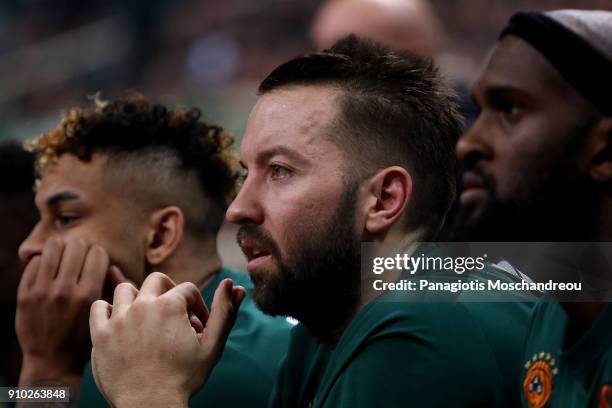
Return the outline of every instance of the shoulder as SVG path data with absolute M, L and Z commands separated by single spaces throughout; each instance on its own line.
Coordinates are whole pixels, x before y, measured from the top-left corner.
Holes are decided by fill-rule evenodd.
M 408 405 L 434 407 L 444 407 L 451 401 L 463 406 L 485 401 L 490 403 L 495 397 L 488 377 L 490 373 L 487 364 L 483 364 L 476 347 L 470 344 L 456 343 L 452 341 L 440 342 L 413 332 L 396 331 L 392 334 L 376 337 L 369 340 L 356 352 L 339 373 L 333 384 L 329 388 L 329 393 L 317 396 L 324 398 L 327 406 L 356 407 Z
M 343 337 L 345 348 L 337 350 L 346 354 L 344 361 L 344 371 L 338 375 L 338 384 L 365 381 L 372 382 L 356 389 L 368 395 L 381 397 L 391 392 L 397 386 L 396 393 L 411 390 L 425 399 L 416 399 L 424 406 L 435 406 L 436 395 L 429 395 L 424 391 L 436 393 L 443 386 L 446 396 L 453 395 L 460 401 L 468 400 L 475 403 L 481 398 L 488 403 L 506 398 L 508 383 L 518 374 L 519 364 L 528 319 L 520 303 L 492 303 L 468 304 L 460 302 L 420 303 L 403 303 L 380 302 L 370 305 L 362 317 L 364 324 L 351 325 Z M 493 317 L 484 321 L 480 318 L 488 312 Z
M 481 353 L 487 341 L 474 314 L 461 302 L 417 302 L 413 303 L 401 302 L 379 302 L 375 301 L 365 307 L 344 332 L 334 354 L 345 355 L 345 359 L 354 362 L 376 360 L 378 354 L 393 355 L 392 361 L 400 364 L 406 359 L 414 362 L 421 358 L 423 362 L 431 362 L 437 357 L 448 366 L 451 361 L 468 360 Z M 490 309 L 498 306 L 489 304 Z

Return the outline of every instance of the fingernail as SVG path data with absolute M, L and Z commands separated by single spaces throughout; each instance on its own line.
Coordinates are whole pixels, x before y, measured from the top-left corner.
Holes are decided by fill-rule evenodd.
M 241 302 L 243 301 L 246 296 L 246 291 L 245 289 L 241 287 L 243 289 L 239 291 L 238 297 L 238 301 Z

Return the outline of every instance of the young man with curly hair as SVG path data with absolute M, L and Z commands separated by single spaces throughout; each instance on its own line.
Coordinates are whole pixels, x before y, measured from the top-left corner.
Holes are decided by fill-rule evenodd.
M 90 355 L 88 316 L 91 303 L 102 296 L 105 284 L 111 289 L 120 282 L 130 280 L 139 287 L 152 272 L 163 272 L 176 283 L 185 283 L 198 290 L 210 305 L 214 289 L 227 277 L 248 290 L 223 358 L 204 393 L 195 396 L 191 403 L 206 406 L 238 406 L 267 399 L 272 386 L 277 364 L 285 352 L 290 326 L 285 320 L 263 315 L 251 302 L 249 277 L 224 268 L 217 252 L 216 239 L 228 201 L 234 194 L 236 176 L 235 161 L 230 151 L 234 138 L 221 128 L 201 121 L 198 109 L 174 110 L 152 103 L 142 96 L 133 95 L 110 102 L 97 101 L 93 108 L 71 108 L 58 126 L 28 144 L 37 155 L 37 166 L 40 176 L 35 197 L 41 219 L 19 249 L 21 260 L 27 264 L 19 290 L 16 329 L 25 356 L 19 385 L 52 384 L 68 385 L 74 394 L 82 381 L 81 403 L 88 407 L 105 404 L 97 390 L 89 367 L 82 373 Z M 242 381 L 239 395 L 230 393 L 238 376 Z M 195 328 L 202 324 L 192 316 Z

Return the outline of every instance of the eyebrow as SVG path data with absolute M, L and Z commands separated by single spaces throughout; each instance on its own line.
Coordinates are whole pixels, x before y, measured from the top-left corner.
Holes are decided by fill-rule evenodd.
M 511 97 L 525 99 L 529 99 L 530 97 L 529 93 L 522 89 L 510 86 L 504 85 L 499 85 L 497 86 L 493 86 L 485 90 L 484 95 L 488 98 Z
M 262 164 L 266 162 L 273 157 L 282 155 L 287 157 L 299 163 L 305 163 L 309 160 L 297 151 L 288 148 L 284 146 L 278 145 L 270 148 L 259 153 L 256 158 L 256 163 Z M 245 169 L 247 168 L 245 164 L 240 160 L 240 165 Z
M 62 202 L 67 201 L 76 200 L 80 198 L 77 194 L 67 191 L 63 191 L 54 194 L 47 198 L 45 202 L 46 206 L 51 207 L 55 206 Z

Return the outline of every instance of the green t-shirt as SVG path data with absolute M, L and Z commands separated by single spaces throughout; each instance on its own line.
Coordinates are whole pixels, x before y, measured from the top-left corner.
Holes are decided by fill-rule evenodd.
M 569 316 L 558 302 L 539 303 L 535 308 L 523 356 L 523 365 L 521 379 L 523 407 L 530 408 L 540 407 L 597 408 L 612 408 L 612 305 L 608 304 L 590 327 L 578 341 L 566 348 L 563 344 Z
M 520 358 L 535 296 L 509 292 L 504 296 L 510 302 L 463 302 L 473 294 L 460 292 L 454 295 L 454 301 L 434 302 L 420 300 L 391 302 L 376 300 L 366 305 L 349 324 L 334 349 L 322 344 L 301 324 L 293 329 L 287 357 L 283 362 L 269 405 L 273 407 L 315 407 L 344 408 L 375 407 L 515 407 L 520 405 L 520 391 L 516 379 L 520 372 Z M 514 281 L 518 279 L 497 268 L 489 267 L 483 273 L 487 279 L 497 278 L 506 281 Z M 427 276 L 430 280 L 448 281 L 458 276 L 441 273 Z M 477 274 L 461 277 L 464 281 L 473 279 L 482 280 Z
M 251 293 L 253 285 L 247 274 L 234 272 L 223 267 L 216 277 L 204 290 L 202 294 L 206 303 L 210 306 L 215 290 L 223 279 L 231 278 L 235 284 L 244 286 L 247 290 L 247 296 L 242 303 L 234 327 L 231 332 L 222 357 L 204 387 L 191 398 L 189 405 L 195 407 L 228 407 L 265 406 L 267 402 L 275 380 L 280 360 L 286 355 L 290 331 L 293 326 L 283 318 L 276 318 L 265 315 L 257 308 L 252 299 Z M 79 407 L 109 407 L 96 386 L 89 362 L 85 370 L 81 390 Z

